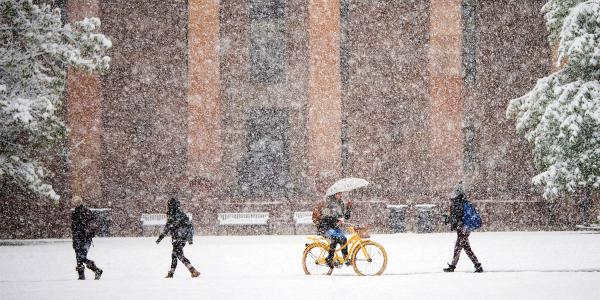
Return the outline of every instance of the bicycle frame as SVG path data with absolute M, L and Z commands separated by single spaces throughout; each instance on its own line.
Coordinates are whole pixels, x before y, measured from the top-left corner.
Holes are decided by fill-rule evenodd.
M 354 228 L 351 225 L 348 229 L 348 233 L 350 233 L 350 237 L 348 238 L 346 243 L 335 250 L 334 255 L 334 260 L 341 264 L 345 262 L 341 251 L 343 248 L 348 247 L 348 255 L 350 256 L 359 246 L 363 253 L 367 259 L 371 258 L 368 252 L 362 247 L 363 243 L 366 239 L 361 238 Z M 321 246 L 326 249 L 329 249 L 330 244 L 326 238 L 320 236 L 318 237 L 309 237 L 307 238 L 315 243 L 322 245 Z M 319 263 L 325 263 L 325 256 L 318 259 Z

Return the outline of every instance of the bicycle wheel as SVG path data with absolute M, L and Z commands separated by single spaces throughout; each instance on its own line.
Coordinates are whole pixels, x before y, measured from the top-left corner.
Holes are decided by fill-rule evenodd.
M 319 244 L 314 243 L 308 245 L 305 249 L 303 255 L 303 268 L 306 275 L 329 275 L 333 272 L 333 268 L 329 267 L 326 262 L 326 258 L 328 253 L 328 249 Z
M 380 275 L 384 272 L 387 265 L 387 254 L 382 245 L 372 241 L 365 241 L 361 247 L 357 247 L 354 251 L 351 257 L 354 270 L 359 276 L 371 276 Z

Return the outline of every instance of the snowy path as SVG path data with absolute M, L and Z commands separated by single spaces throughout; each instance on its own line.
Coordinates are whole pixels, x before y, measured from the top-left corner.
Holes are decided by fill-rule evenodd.
M 300 262 L 305 236 L 196 237 L 194 245 L 185 247 L 186 255 L 202 273 L 201 278 L 191 279 L 188 272 L 180 264 L 173 280 L 163 279 L 170 262 L 170 245 L 168 238 L 159 245 L 154 244 L 155 238 L 97 238 L 89 256 L 105 271 L 101 281 L 75 281 L 74 257 L 70 241 L 22 246 L 0 246 L 0 299 L 261 299 L 491 299 L 600 299 L 600 234 L 565 232 L 502 232 L 498 233 L 474 233 L 471 238 L 472 247 L 482 262 L 487 273 L 473 275 L 471 263 L 463 252 L 455 274 L 442 274 L 441 269 L 450 258 L 455 235 L 451 233 L 378 235 L 373 238 L 385 246 L 389 256 L 388 268 L 382 277 L 358 277 L 348 268 L 334 270 L 334 275 L 309 277 L 303 274 Z M 340 296 L 332 298 L 335 291 Z

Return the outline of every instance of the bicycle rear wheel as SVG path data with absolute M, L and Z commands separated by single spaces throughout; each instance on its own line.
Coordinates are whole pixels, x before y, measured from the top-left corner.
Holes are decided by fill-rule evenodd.
M 387 254 L 382 245 L 372 241 L 366 241 L 361 244 L 363 245 L 355 249 L 351 257 L 354 270 L 359 276 L 374 276 L 383 274 L 387 265 Z
M 333 268 L 329 267 L 326 262 L 326 258 L 328 253 L 328 249 L 319 244 L 314 243 L 308 245 L 305 249 L 303 255 L 303 269 L 306 275 L 329 275 L 333 272 Z

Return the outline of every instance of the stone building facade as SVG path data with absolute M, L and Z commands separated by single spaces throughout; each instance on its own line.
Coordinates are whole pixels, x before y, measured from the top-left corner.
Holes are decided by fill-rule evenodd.
M 537 79 L 550 72 L 551 54 L 540 9 L 546 1 L 472 0 L 325 0 L 227 0 L 119 1 L 73 0 L 64 5 L 69 21 L 89 16 L 100 16 L 103 32 L 113 40 L 111 68 L 107 74 L 94 76 L 70 73 L 67 100 L 68 121 L 72 130 L 69 140 L 69 183 L 64 195 L 83 195 L 93 207 L 111 208 L 114 234 L 138 234 L 140 213 L 163 211 L 168 197 L 180 197 L 201 233 L 218 233 L 218 212 L 263 211 L 271 212 L 271 232 L 280 234 L 293 232 L 292 212 L 309 210 L 321 198 L 326 187 L 342 176 L 363 177 L 373 184 L 368 188 L 350 195 L 356 205 L 354 220 L 383 232 L 389 229 L 387 204 L 408 204 L 407 220 L 414 219 L 416 204 L 436 204 L 436 229 L 441 230 L 440 216 L 447 208 L 447 194 L 460 179 L 466 183 L 470 198 L 480 206 L 488 229 L 536 229 L 558 224 L 569 226 L 577 222 L 577 210 L 574 200 L 565 201 L 563 210 L 543 202 L 529 182 L 534 170 L 527 144 L 516 136 L 513 122 L 504 117 L 508 101 L 528 91 Z M 251 228 L 243 232 L 263 232 Z

